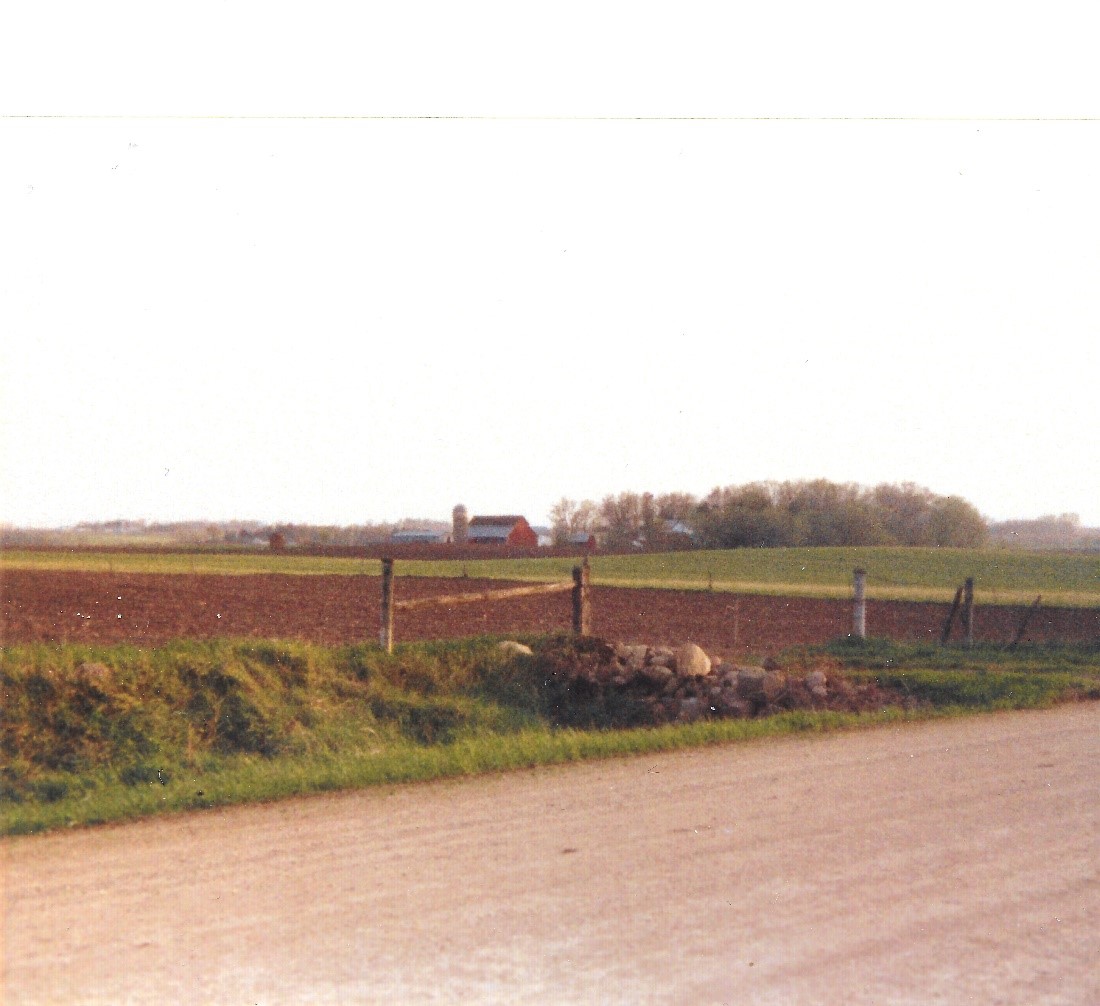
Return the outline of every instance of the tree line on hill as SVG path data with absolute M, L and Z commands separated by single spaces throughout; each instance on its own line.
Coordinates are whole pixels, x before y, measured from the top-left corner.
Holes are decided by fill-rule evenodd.
M 450 532 L 451 524 L 447 521 L 404 519 L 394 522 L 347 525 L 322 525 L 288 522 L 265 523 L 253 520 L 154 522 L 136 520 L 119 520 L 81 523 L 72 527 L 51 529 L 26 529 L 7 527 L 0 529 L 0 547 L 17 548 L 22 546 L 79 547 L 110 545 L 126 546 L 143 545 L 172 547 L 209 548 L 268 547 L 275 535 L 286 545 L 322 547 L 365 547 L 388 541 L 394 532 L 414 528 Z
M 992 522 L 990 526 L 990 543 L 1000 545 L 1007 545 L 1024 548 L 1051 550 L 1079 550 L 1100 551 L 1100 528 L 1082 526 L 1080 516 L 1071 512 L 1058 515 L 1047 515 L 1035 519 Z
M 878 546 L 979 547 L 989 540 L 989 527 L 976 508 L 960 496 L 943 496 L 911 483 L 863 486 L 820 479 L 811 481 L 759 482 L 715 488 L 704 498 L 681 492 L 661 494 L 628 492 L 607 496 L 599 503 L 562 498 L 550 511 L 555 542 L 586 532 L 595 533 L 603 548 L 613 551 L 635 548 L 658 550 L 671 547 L 731 548 L 797 546 Z
M 976 547 L 986 544 L 1042 549 L 1100 550 L 1100 528 L 1083 527 L 1077 514 L 1051 515 L 1035 519 L 987 522 L 973 505 L 959 496 L 941 496 L 912 483 L 863 486 L 820 479 L 810 481 L 756 482 L 715 488 L 703 498 L 683 491 L 659 494 L 628 492 L 605 496 L 601 501 L 561 499 L 550 510 L 553 544 L 567 545 L 573 537 L 595 536 L 601 549 L 611 551 L 798 546 L 875 546 Z M 245 520 L 158 523 L 126 520 L 90 522 L 63 529 L 23 529 L 0 526 L 0 547 L 138 545 L 206 547 L 268 547 L 275 534 L 287 545 L 301 547 L 370 546 L 389 541 L 394 531 L 411 529 L 452 530 L 449 521 L 404 519 L 399 521 L 341 526 Z

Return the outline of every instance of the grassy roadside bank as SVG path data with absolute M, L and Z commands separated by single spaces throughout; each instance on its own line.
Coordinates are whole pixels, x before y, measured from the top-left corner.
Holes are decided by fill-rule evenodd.
M 1075 698 L 1100 698 L 1100 654 L 1095 647 L 1032 647 L 1010 654 L 989 647 L 966 651 L 901 646 L 874 641 L 792 651 L 780 658 L 797 668 L 843 668 L 852 679 L 869 680 L 916 704 L 916 708 L 887 707 L 864 714 L 803 710 L 750 719 L 713 720 L 638 729 L 564 729 L 555 725 L 538 654 L 545 641 L 535 639 L 536 658 L 510 657 L 492 639 L 401 646 L 389 657 L 374 645 L 329 648 L 291 642 L 243 640 L 181 641 L 159 648 L 25 645 L 0 649 L 0 833 L 12 834 L 383 783 L 407 782 L 751 739 L 795 732 L 846 729 L 879 723 L 1007 708 L 1033 708 Z

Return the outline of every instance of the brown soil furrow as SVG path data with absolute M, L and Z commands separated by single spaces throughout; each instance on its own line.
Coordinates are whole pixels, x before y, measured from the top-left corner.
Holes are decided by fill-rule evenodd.
M 0 637 L 6 642 L 62 642 L 160 644 L 172 638 L 213 638 L 231 636 L 295 638 L 329 645 L 377 639 L 379 625 L 380 579 L 372 576 L 337 576 L 154 574 L 12 570 L 4 573 L 0 622 Z M 690 640 L 719 655 L 769 650 L 791 645 L 820 643 L 847 634 L 851 624 L 851 606 L 846 601 L 597 586 L 592 591 L 595 633 L 610 638 L 672 644 Z M 419 609 L 397 614 L 397 641 L 465 637 L 488 633 L 537 633 L 568 629 L 571 615 L 568 594 Z M 949 604 L 873 601 L 868 603 L 868 633 L 908 641 L 938 638 Z M 1025 641 L 1100 641 L 1100 609 L 1044 608 L 1031 619 Z M 989 606 L 976 609 L 976 637 L 981 641 L 1008 642 L 1027 610 L 1024 606 Z M 406 578 L 398 580 L 397 597 L 412 598 L 501 587 L 499 580 Z

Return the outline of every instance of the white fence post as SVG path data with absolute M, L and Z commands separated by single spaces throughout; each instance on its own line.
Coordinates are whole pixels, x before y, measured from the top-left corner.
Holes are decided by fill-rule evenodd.
M 858 638 L 862 639 L 866 638 L 866 604 L 865 595 L 866 573 L 865 569 L 857 568 L 854 572 L 853 603 L 853 634 Z

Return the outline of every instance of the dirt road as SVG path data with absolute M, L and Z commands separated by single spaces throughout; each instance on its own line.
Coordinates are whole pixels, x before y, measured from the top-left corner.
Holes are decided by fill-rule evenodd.
M 480 780 L 339 795 L 3 843 L 3 1002 L 423 1003 L 949 1003 L 1090 1004 L 1100 1002 L 1100 705 L 1092 704 L 812 738 L 801 738 L 514 774 Z

